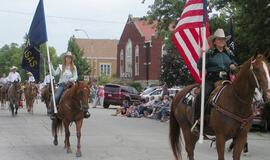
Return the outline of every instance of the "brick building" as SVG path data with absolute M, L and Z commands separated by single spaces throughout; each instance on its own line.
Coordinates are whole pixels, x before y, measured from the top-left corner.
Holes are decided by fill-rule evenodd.
M 85 56 L 92 69 L 91 77 L 97 78 L 101 76 L 101 75 L 105 75 L 111 77 L 115 77 L 117 72 L 117 48 L 118 40 L 102 39 L 80 39 L 76 38 L 75 40 L 78 45 L 84 52 L 84 58 Z
M 158 84 L 160 76 L 160 69 L 162 50 L 162 42 L 161 38 L 157 37 L 156 30 L 157 21 L 150 24 L 145 20 L 138 18 L 133 18 L 130 15 L 129 17 L 123 31 L 117 47 L 117 73 L 118 77 L 124 79 L 128 79 L 140 82 L 144 84 Z

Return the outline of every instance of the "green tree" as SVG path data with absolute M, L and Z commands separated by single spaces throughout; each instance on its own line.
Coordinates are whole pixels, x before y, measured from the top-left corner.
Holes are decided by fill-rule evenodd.
M 86 62 L 86 58 L 83 57 L 84 53 L 82 49 L 80 49 L 74 38 L 75 37 L 71 37 L 68 43 L 68 51 L 71 51 L 74 57 L 74 62 L 77 67 L 78 72 L 78 76 L 79 80 L 83 80 L 84 75 L 87 74 L 88 71 L 89 73 L 90 67 L 87 61 Z
M 19 45 L 15 43 L 11 43 L 10 45 L 4 45 L 0 50 L 0 72 L 1 74 L 6 73 L 7 76 L 10 70 L 10 69 L 13 65 L 18 67 L 18 71 L 22 77 L 22 80 L 25 80 L 26 78 L 26 77 L 25 73 L 23 69 L 21 69 L 21 65 L 23 49 Z
M 47 51 L 46 46 L 44 43 L 42 46 L 41 44 L 40 50 L 40 54 L 41 52 L 40 57 L 40 80 L 43 80 L 45 75 L 49 69 L 47 62 L 48 60 L 47 55 Z M 58 63 L 58 57 L 56 51 L 57 50 L 53 47 L 49 46 L 50 59 L 53 65 L 56 66 Z
M 190 74 L 183 60 L 180 55 L 176 49 L 172 49 L 174 50 L 169 50 L 168 53 L 163 55 L 161 67 L 160 79 L 162 83 L 166 82 L 169 87 L 177 86 L 182 85 L 187 85 L 193 83 L 194 83 L 194 81 L 190 75 Z

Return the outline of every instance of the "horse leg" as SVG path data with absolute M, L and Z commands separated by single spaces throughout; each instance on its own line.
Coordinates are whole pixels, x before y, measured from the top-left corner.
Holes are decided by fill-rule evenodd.
M 64 144 L 65 142 L 65 148 L 67 149 L 67 153 L 72 153 L 72 151 L 70 145 L 70 141 L 69 140 L 70 136 L 69 125 L 71 123 L 65 122 L 64 121 L 65 133 L 65 139 Z
M 77 148 L 76 157 L 81 157 L 82 156 L 81 149 L 80 138 L 81 140 L 81 129 L 83 121 L 83 119 L 82 119 L 76 122 L 77 141 Z
M 10 107 L 12 115 L 13 117 L 14 115 L 14 106 L 12 102 L 10 102 Z
M 244 133 L 240 134 L 239 134 L 237 138 L 235 140 L 233 154 L 233 160 L 240 160 L 241 153 L 246 144 L 247 140 L 247 133 L 243 134 Z
M 216 144 L 218 155 L 218 160 L 225 160 L 224 157 L 225 140 L 225 138 L 223 134 L 217 134 L 216 137 Z
M 185 148 L 188 155 L 189 160 L 194 160 L 194 151 L 196 143 L 198 139 L 199 138 L 192 133 L 191 132 L 189 127 L 186 127 L 182 126 L 182 130 L 185 142 Z

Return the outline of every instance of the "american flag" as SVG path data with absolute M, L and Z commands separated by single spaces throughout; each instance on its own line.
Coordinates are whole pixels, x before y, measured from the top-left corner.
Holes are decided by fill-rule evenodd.
M 183 58 L 191 74 L 195 80 L 199 83 L 201 83 L 201 79 L 200 72 L 197 67 L 197 61 L 198 61 L 201 54 L 202 53 L 203 39 L 204 38 L 208 39 L 209 35 L 210 35 L 209 31 L 206 4 L 206 0 L 187 0 L 182 13 L 181 17 L 180 17 L 173 37 L 173 41 L 180 54 Z M 202 33 L 202 29 L 205 24 L 206 30 L 206 37 L 204 37 Z M 207 44 L 207 48 L 209 48 L 208 41 L 206 40 Z

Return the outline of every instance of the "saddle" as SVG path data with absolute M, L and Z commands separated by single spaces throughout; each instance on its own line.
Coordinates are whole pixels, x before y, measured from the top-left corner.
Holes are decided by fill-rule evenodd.
M 189 119 L 190 124 L 194 124 L 195 120 L 196 122 L 194 115 L 195 117 L 196 108 L 201 106 L 195 106 L 202 104 L 199 102 L 197 103 L 198 99 L 199 101 L 201 100 L 198 96 L 201 91 L 201 87 L 200 86 L 196 86 L 188 92 L 184 97 L 182 100 L 182 103 L 186 104 L 188 106 L 186 112 L 187 110 L 188 121 Z M 212 105 L 212 101 L 213 101 L 218 97 L 221 92 L 223 87 L 228 84 L 231 84 L 231 81 L 225 80 L 221 81 L 219 81 L 215 83 L 215 87 L 214 89 L 211 93 L 209 97 L 210 98 L 205 101 L 204 114 L 204 121 L 205 121 L 207 125 L 209 123 L 211 110 L 213 106 Z

